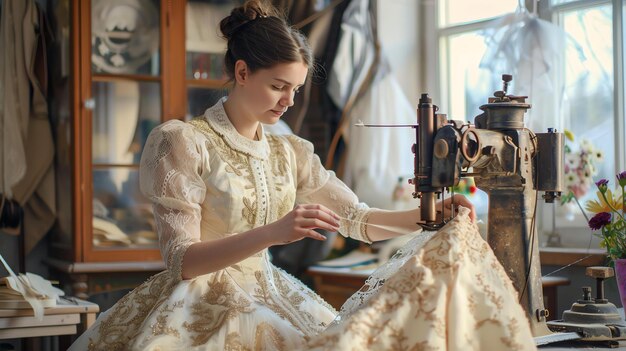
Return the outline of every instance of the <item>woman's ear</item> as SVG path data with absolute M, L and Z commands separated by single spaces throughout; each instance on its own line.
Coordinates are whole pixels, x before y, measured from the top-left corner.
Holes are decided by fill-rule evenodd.
M 249 73 L 247 65 L 245 61 L 241 60 L 237 60 L 235 64 L 234 70 L 234 74 L 235 82 L 240 85 L 244 85 L 246 82 L 249 75 Z

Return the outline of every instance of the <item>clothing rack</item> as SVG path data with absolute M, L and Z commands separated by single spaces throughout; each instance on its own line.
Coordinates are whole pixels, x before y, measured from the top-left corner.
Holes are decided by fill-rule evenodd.
M 12 234 L 17 234 L 18 238 L 19 256 L 19 271 L 25 274 L 25 260 L 24 219 L 24 212 L 22 207 L 14 200 L 6 198 L 3 194 L 0 193 L 0 230 L 4 230 Z

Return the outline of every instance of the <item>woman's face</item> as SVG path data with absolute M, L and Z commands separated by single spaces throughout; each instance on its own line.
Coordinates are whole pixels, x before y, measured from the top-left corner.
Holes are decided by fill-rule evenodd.
M 294 96 L 298 90 L 304 83 L 308 72 L 308 68 L 304 63 L 298 62 L 292 63 L 282 63 L 267 69 L 260 69 L 250 75 L 241 83 L 241 88 L 245 95 L 246 107 L 248 114 L 262 123 L 273 124 L 277 122 L 283 114 L 294 102 Z

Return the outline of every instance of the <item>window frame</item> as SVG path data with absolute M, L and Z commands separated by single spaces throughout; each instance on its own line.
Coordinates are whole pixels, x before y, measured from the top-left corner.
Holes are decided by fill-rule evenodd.
M 561 26 L 561 16 L 562 12 L 602 6 L 612 4 L 613 48 L 613 72 L 614 88 L 613 92 L 614 106 L 613 121 L 615 146 L 613 160 L 608 159 L 604 162 L 615 162 L 617 173 L 626 169 L 626 132 L 624 87 L 626 78 L 624 71 L 624 66 L 626 58 L 624 52 L 624 34 L 626 30 L 624 19 L 626 0 L 600 0 L 591 2 L 587 0 L 577 0 L 555 5 L 549 0 L 536 3 L 532 0 L 525 0 L 525 6 L 530 12 L 536 6 L 537 14 L 540 18 Z M 482 29 L 491 25 L 501 17 L 492 18 L 465 23 L 456 24 L 439 28 L 439 14 L 437 5 L 426 6 L 427 0 L 422 0 L 423 5 L 421 17 L 422 21 L 422 44 L 420 48 L 423 58 L 420 70 L 423 81 L 420 85 L 421 91 L 429 93 L 441 108 L 444 113 L 450 109 L 450 87 L 448 74 L 449 70 L 450 60 L 444 47 L 449 37 Z M 586 223 L 581 215 L 567 228 L 581 228 L 586 227 Z M 546 223 L 542 225 L 544 230 L 552 224 Z M 464 116 L 470 120 L 474 116 Z M 451 116 L 457 118 L 460 116 Z
M 581 10 L 611 4 L 613 17 L 612 19 L 613 35 L 613 82 L 614 116 L 613 114 L 615 149 L 614 159 L 617 173 L 626 168 L 626 134 L 625 111 L 624 86 L 626 78 L 624 74 L 624 33 L 626 29 L 624 25 L 624 14 L 626 1 L 622 0 L 598 0 L 591 2 L 584 0 L 579 0 L 553 6 L 550 1 L 539 1 L 538 16 L 543 19 L 559 25 L 561 24 L 562 17 L 562 13 L 566 11 Z M 528 2 L 532 3 L 532 1 L 526 1 L 528 7 Z

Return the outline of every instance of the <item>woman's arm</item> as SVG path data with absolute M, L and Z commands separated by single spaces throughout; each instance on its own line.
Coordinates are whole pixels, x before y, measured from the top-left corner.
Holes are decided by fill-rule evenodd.
M 404 211 L 391 211 L 369 208 L 366 204 L 360 203 L 356 194 L 330 171 L 324 169 L 318 157 L 313 153 L 313 145 L 304 139 L 294 136 L 285 136 L 295 155 L 293 159 L 296 165 L 297 193 L 296 201 L 302 203 L 319 203 L 327 206 L 341 217 L 341 234 L 361 241 L 368 242 L 382 240 L 414 232 L 421 228 L 417 223 L 420 219 L 420 213 L 419 209 Z M 471 209 L 471 215 L 473 220 L 474 213 L 472 204 L 462 194 L 454 197 L 456 205 L 460 205 Z M 444 206 L 447 212 L 451 209 L 451 197 L 444 200 Z M 440 202 L 436 208 L 441 208 Z M 446 217 L 449 217 L 449 213 L 445 213 Z
M 421 228 L 417 223 L 420 219 L 420 210 L 418 208 L 404 211 L 395 211 L 377 210 L 372 212 L 369 216 L 367 229 L 368 237 L 373 241 L 378 241 L 387 239 L 414 232 Z M 454 200 L 455 206 L 462 206 L 471 209 L 470 218 L 475 221 L 475 212 L 472 203 L 465 197 L 461 195 L 455 195 Z M 447 219 L 451 214 L 452 197 L 444 199 L 444 215 Z M 437 208 L 441 208 L 441 204 L 439 201 Z
M 319 228 L 334 232 L 338 230 L 339 224 L 337 215 L 327 208 L 321 205 L 312 204 L 310 205 L 300 205 L 276 222 L 241 233 L 221 239 L 203 242 L 197 242 L 189 246 L 184 253 L 181 275 L 183 279 L 190 279 L 200 275 L 211 273 L 237 263 L 270 246 L 290 243 L 308 237 L 318 240 L 327 240 L 324 236 L 313 230 Z

